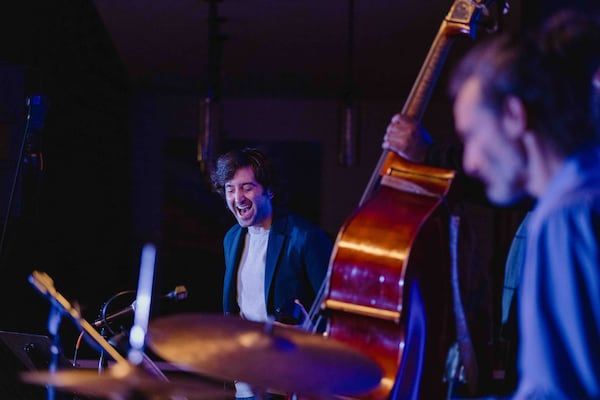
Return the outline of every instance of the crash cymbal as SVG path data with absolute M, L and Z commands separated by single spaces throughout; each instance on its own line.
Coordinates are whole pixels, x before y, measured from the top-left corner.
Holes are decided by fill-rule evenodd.
M 116 364 L 101 374 L 92 370 L 62 370 L 54 372 L 46 371 L 31 371 L 22 373 L 21 378 L 24 382 L 32 384 L 51 386 L 58 390 L 96 398 L 102 398 L 119 400 L 131 398 L 164 399 L 223 399 L 232 397 L 233 393 L 214 384 L 203 382 L 198 379 L 185 379 L 181 378 L 165 380 L 155 377 L 140 369 L 126 364 Z
M 327 396 L 334 395 L 352 395 L 365 392 L 377 386 L 382 378 L 382 371 L 377 363 L 359 351 L 346 345 L 320 335 L 314 335 L 294 327 L 253 322 L 230 316 L 191 313 L 169 316 L 156 319 L 150 324 L 147 339 L 149 347 L 159 356 L 184 370 L 228 380 L 240 380 L 259 388 L 298 394 Z

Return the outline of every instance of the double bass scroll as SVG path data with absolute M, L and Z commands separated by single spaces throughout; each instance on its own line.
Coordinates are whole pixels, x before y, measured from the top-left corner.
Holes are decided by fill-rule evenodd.
M 415 383 L 420 389 L 422 398 L 443 398 L 445 388 L 442 380 L 446 353 L 450 345 L 453 328 L 448 229 L 449 211 L 443 207 L 455 176 L 455 171 L 412 163 L 387 150 L 381 156 L 358 207 L 346 221 L 338 233 L 334 246 L 323 296 L 317 300 L 328 319 L 327 335 L 357 348 L 378 362 L 384 372 L 379 387 L 359 398 L 374 400 L 383 400 L 388 398 L 394 384 L 404 352 L 411 351 L 405 337 L 410 288 L 417 284 L 422 295 L 426 324 L 426 332 L 421 339 L 425 350 L 420 356 L 424 361 L 420 381 Z M 487 9 L 483 1 L 455 0 L 440 27 L 403 109 L 402 113 L 420 121 L 453 39 L 461 35 L 473 36 L 473 28 Z
M 418 121 L 422 118 L 449 51 L 455 39 L 460 36 L 467 36 L 474 38 L 477 25 L 480 21 L 481 15 L 489 15 L 487 2 L 482 0 L 455 0 L 445 18 L 442 22 L 422 66 L 403 107 L 402 113 Z M 379 177 L 387 174 L 385 165 L 391 163 L 400 157 L 388 151 L 384 151 L 381 155 L 374 171 L 360 200 L 359 206 L 365 202 L 376 188 L 379 183 Z

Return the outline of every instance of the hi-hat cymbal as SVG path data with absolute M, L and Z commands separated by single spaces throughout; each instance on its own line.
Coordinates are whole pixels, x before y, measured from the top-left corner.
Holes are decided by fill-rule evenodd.
M 356 349 L 320 335 L 313 335 L 294 327 L 253 322 L 230 316 L 195 314 L 180 314 L 156 319 L 150 324 L 147 338 L 149 346 L 156 354 L 182 369 L 222 379 L 244 381 L 259 388 L 298 394 L 326 396 L 337 395 L 352 395 L 366 392 L 378 385 L 382 377 L 381 369 L 377 363 Z
M 165 399 L 185 399 L 189 400 L 198 399 L 223 399 L 232 397 L 232 392 L 213 384 L 194 379 L 187 379 L 181 378 L 165 380 L 153 376 L 141 369 L 125 364 L 116 364 L 100 375 L 97 371 L 87 370 L 62 370 L 54 372 L 46 371 L 31 371 L 21 373 L 21 379 L 26 383 L 51 386 L 58 390 L 75 393 L 80 395 L 117 400 L 130 398 Z

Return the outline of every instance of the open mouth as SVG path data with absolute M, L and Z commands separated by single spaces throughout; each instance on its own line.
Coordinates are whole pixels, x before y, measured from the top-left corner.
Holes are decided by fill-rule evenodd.
M 251 205 L 246 205 L 242 206 L 236 206 L 236 209 L 239 215 L 243 217 L 249 213 L 251 209 Z

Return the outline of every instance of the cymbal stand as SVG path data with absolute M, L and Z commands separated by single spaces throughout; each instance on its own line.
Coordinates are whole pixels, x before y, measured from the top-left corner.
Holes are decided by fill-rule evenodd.
M 106 357 L 106 353 L 102 350 L 100 352 L 98 363 L 98 373 L 102 373 L 108 366 L 108 361 Z M 105 328 L 103 327 L 100 332 L 101 337 L 106 337 L 105 334 Z
M 58 361 L 60 353 L 60 348 L 59 327 L 62 320 L 62 314 L 60 309 L 54 305 L 52 305 L 49 314 L 47 326 L 49 334 L 52 338 L 51 347 L 51 357 L 48 370 L 51 372 L 56 372 L 58 367 Z M 47 396 L 47 400 L 56 400 L 56 395 L 54 387 L 48 385 L 46 389 Z

